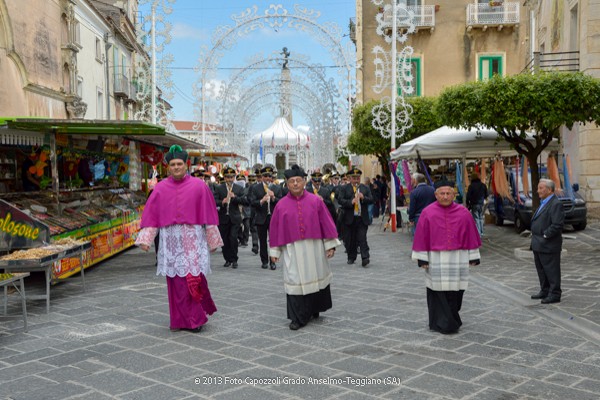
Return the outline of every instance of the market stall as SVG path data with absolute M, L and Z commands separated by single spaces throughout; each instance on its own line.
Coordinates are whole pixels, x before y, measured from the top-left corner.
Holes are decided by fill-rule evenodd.
M 139 121 L 99 121 L 3 119 L 5 125 L 0 125 L 0 145 L 11 161 L 15 162 L 15 190 L 5 190 L 0 197 L 48 228 L 49 236 L 47 242 L 68 238 L 90 241 L 92 245 L 78 256 L 71 255 L 51 262 L 51 280 L 66 278 L 80 271 L 80 266 L 88 267 L 133 245 L 147 195 L 142 183 L 150 164 L 160 163 L 163 152 L 172 144 L 199 145 L 165 132 L 164 128 Z M 34 191 L 24 191 L 26 180 L 31 174 L 33 182 L 40 182 L 40 187 Z M 23 165 L 24 161 L 30 160 L 29 165 Z M 148 153 L 159 158 L 148 157 Z

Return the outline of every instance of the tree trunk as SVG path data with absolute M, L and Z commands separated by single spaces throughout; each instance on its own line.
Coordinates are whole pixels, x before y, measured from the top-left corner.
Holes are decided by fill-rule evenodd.
M 537 187 L 540 178 L 539 174 L 539 170 L 537 158 L 537 155 L 527 154 L 527 158 L 529 165 L 531 176 L 531 181 L 532 185 L 531 189 L 532 193 L 532 211 L 534 212 L 538 208 L 540 203 L 540 199 L 537 191 Z

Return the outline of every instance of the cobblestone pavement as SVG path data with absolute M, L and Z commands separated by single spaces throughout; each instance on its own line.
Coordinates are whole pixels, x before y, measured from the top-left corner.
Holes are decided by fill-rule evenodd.
M 333 260 L 334 280 L 332 284 L 333 308 L 299 331 L 289 331 L 281 271 L 261 270 L 259 259 L 246 248 L 241 248 L 239 269 L 223 268 L 221 254 L 214 254 L 209 283 L 218 311 L 200 333 L 170 332 L 165 278 L 155 276 L 153 255 L 134 248 L 86 271 L 86 292 L 82 291 L 81 280 L 76 275 L 52 287 L 51 314 L 46 315 L 44 301 L 28 301 L 29 330 L 24 334 L 21 321 L 0 321 L 0 399 L 46 400 L 53 399 L 406 399 L 600 399 L 600 224 L 592 224 L 583 232 L 566 232 L 563 266 L 563 301 L 546 307 L 528 297 L 538 289 L 533 262 L 514 259 L 513 248 L 528 246 L 529 240 L 514 233 L 513 227 L 487 225 L 481 265 L 472 269 L 472 281 L 465 295 L 461 314 L 464 324 L 458 334 L 444 336 L 428 330 L 424 283 L 419 269 L 410 260 L 410 239 L 406 232 L 384 232 L 377 221 L 369 230 L 371 268 L 347 265 L 343 250 L 338 252 Z M 27 292 L 40 291 L 41 277 L 34 276 L 26 281 Z M 21 313 L 17 295 L 10 295 L 9 314 Z

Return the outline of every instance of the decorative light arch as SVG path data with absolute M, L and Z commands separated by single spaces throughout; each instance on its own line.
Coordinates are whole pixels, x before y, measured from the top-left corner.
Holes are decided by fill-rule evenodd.
M 348 121 L 348 134 L 350 130 L 351 100 L 357 87 L 352 71 L 355 64 L 354 53 L 341 43 L 342 32 L 336 23 L 319 24 L 318 19 L 322 14 L 317 11 L 308 9 L 296 4 L 291 11 L 280 4 L 271 5 L 262 14 L 258 14 L 258 6 L 253 6 L 240 13 L 231 17 L 235 24 L 218 27 L 213 33 L 212 40 L 212 47 L 202 45 L 198 60 L 197 70 L 201 72 L 200 80 L 194 84 L 194 95 L 197 100 L 195 111 L 196 122 L 194 129 L 201 130 L 203 137 L 205 128 L 209 122 L 206 108 L 211 108 L 211 103 L 220 99 L 215 86 L 210 84 L 210 80 L 215 78 L 218 65 L 225 52 L 231 50 L 236 43 L 238 38 L 245 36 L 259 29 L 270 27 L 274 29 L 287 28 L 293 29 L 310 34 L 330 53 L 337 65 L 344 65 L 344 69 L 338 69 L 338 92 L 340 96 L 338 103 L 347 102 L 343 105 L 339 104 L 333 113 L 339 119 Z

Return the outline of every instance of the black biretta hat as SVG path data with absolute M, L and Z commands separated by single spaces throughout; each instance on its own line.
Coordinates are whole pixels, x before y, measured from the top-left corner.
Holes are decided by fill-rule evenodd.
M 299 166 L 295 164 L 289 169 L 284 171 L 284 178 L 289 179 L 293 177 L 306 177 L 307 175 L 303 169 Z
M 180 159 L 186 162 L 188 158 L 188 153 L 182 149 L 179 145 L 172 145 L 169 150 L 164 157 L 168 164 L 171 160 L 176 159 Z
M 443 180 L 437 181 L 434 184 L 434 188 L 437 189 L 441 187 L 446 187 L 446 186 L 454 188 L 456 182 L 444 179 Z

